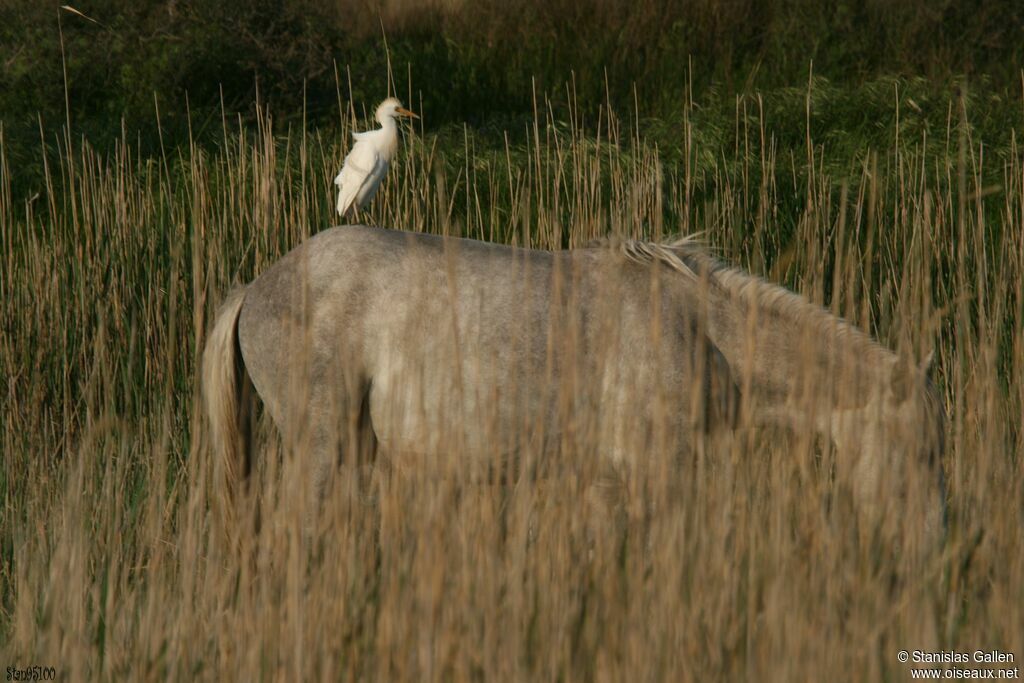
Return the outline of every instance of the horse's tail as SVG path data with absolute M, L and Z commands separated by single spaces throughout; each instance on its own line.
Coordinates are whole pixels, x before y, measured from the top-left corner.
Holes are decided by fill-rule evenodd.
M 252 408 L 252 384 L 242 359 L 238 335 L 238 321 L 245 295 L 245 287 L 239 287 L 230 293 L 218 312 L 204 349 L 202 373 L 203 394 L 216 458 L 215 470 L 226 491 L 224 511 L 226 522 L 233 525 L 237 501 L 237 491 L 240 482 L 245 483 L 251 468 L 250 420 Z

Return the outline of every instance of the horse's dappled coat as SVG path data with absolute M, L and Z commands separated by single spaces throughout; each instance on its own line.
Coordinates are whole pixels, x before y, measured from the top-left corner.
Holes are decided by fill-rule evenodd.
M 857 497 L 868 502 L 904 466 L 935 468 L 928 456 L 941 441 L 942 411 L 924 375 L 850 325 L 792 293 L 719 263 L 690 240 L 664 245 L 609 239 L 583 249 L 555 252 L 521 249 L 467 240 L 348 225 L 324 231 L 293 250 L 242 290 L 231 294 L 218 316 L 204 355 L 204 389 L 215 437 L 232 480 L 249 469 L 240 426 L 248 414 L 242 390 L 249 378 L 290 447 L 307 457 L 311 488 L 318 494 L 337 459 L 360 448 L 481 459 L 527 450 L 552 458 L 569 436 L 601 458 L 631 464 L 657 447 L 684 454 L 705 435 L 735 427 L 741 407 L 746 421 L 815 431 L 837 446 Z

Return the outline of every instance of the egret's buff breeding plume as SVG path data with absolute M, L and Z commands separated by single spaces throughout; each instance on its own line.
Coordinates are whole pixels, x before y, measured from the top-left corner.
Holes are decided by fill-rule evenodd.
M 389 164 L 397 149 L 398 137 L 396 117 L 401 116 L 419 118 L 416 114 L 404 108 L 399 100 L 392 97 L 383 101 L 376 109 L 375 118 L 381 125 L 380 129 L 362 132 L 352 132 L 355 143 L 346 158 L 342 169 L 334 181 L 338 188 L 337 213 L 343 217 L 353 208 L 360 209 L 372 199 L 386 174 Z

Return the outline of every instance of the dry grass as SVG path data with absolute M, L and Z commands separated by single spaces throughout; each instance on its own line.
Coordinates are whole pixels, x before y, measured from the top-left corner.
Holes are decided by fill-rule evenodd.
M 665 170 L 658 151 L 606 111 L 600 125 L 542 107 L 526 146 L 478 153 L 468 132 L 462 150 L 414 135 L 371 211 L 375 223 L 545 247 L 567 247 L 610 232 L 638 237 L 701 231 L 726 257 L 795 287 L 869 329 L 890 345 L 936 346 L 938 375 L 949 413 L 949 537 L 943 549 L 912 577 L 899 574 L 899 550 L 864 537 L 828 504 L 830 482 L 813 468 L 814 444 L 765 434 L 729 459 L 702 459 L 672 478 L 654 467 L 635 476 L 621 526 L 596 527 L 585 499 L 589 477 L 570 473 L 506 486 L 473 484 L 461 476 L 456 452 L 434 471 L 387 467 L 346 477 L 330 499 L 318 548 L 301 542 L 297 457 L 283 454 L 266 420 L 259 433 L 264 522 L 247 564 L 228 552 L 212 509 L 218 494 L 198 416 L 195 370 L 213 304 L 236 276 L 246 281 L 309 233 L 333 223 L 330 179 L 344 155 L 340 141 L 296 130 L 276 136 L 268 116 L 255 134 L 225 127 L 220 151 L 183 150 L 154 161 L 137 157 L 126 140 L 107 158 L 66 135 L 36 197 L 14 207 L 4 161 L 0 216 L 0 376 L 4 377 L 0 527 L 0 663 L 53 666 L 71 678 L 511 679 L 516 680 L 905 679 L 897 650 L 1002 649 L 1024 657 L 1024 431 L 1024 174 L 1018 150 L 994 162 L 953 114 L 945 154 L 930 155 L 920 140 L 900 140 L 850 166 L 850 181 L 839 185 L 823 171 L 828 150 L 809 139 L 805 151 L 783 158 L 763 117 L 737 117 L 735 148 L 701 150 L 688 123 L 677 132 L 684 162 Z M 566 447 L 567 462 L 583 462 L 586 451 Z M 783 220 L 797 226 L 789 236 L 775 227 Z

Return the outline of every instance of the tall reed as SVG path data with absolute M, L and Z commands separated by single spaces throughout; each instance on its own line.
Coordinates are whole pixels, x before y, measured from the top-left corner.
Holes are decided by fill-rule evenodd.
M 73 678 L 170 677 L 414 679 L 706 679 L 901 678 L 898 650 L 1003 649 L 1024 657 L 1024 448 L 1024 174 L 1014 136 L 1010 153 L 993 159 L 982 140 L 973 139 L 964 100 L 952 101 L 944 140 L 899 137 L 849 160 L 842 177 L 808 123 L 803 146 L 785 145 L 758 97 L 737 99 L 730 145 L 704 145 L 688 98 L 673 151 L 647 143 L 643 123 L 602 109 L 596 120 L 537 98 L 533 125 L 494 146 L 466 128 L 461 139 L 408 129 L 403 152 L 369 211 L 370 221 L 387 226 L 553 249 L 572 247 L 609 233 L 648 238 L 699 232 L 723 257 L 794 288 L 917 357 L 932 349 L 949 416 L 949 536 L 942 550 L 918 576 L 894 578 L 899 552 L 859 537 L 827 507 L 828 475 L 813 465 L 817 446 L 770 433 L 723 461 L 708 461 L 670 482 L 653 470 L 638 478 L 616 531 L 596 536 L 584 484 L 571 476 L 484 486 L 461 477 L 456 453 L 435 468 L 383 467 L 349 474 L 328 501 L 317 546 L 303 543 L 297 503 L 300 460 L 281 447 L 268 419 L 258 429 L 263 524 L 249 543 L 250 564 L 230 553 L 212 512 L 218 495 L 197 405 L 196 366 L 212 310 L 234 280 L 248 281 L 302 239 L 334 223 L 332 183 L 348 141 L 303 127 L 281 130 L 264 110 L 254 131 L 223 117 L 221 145 L 211 151 L 195 145 L 145 159 L 126 134 L 108 155 L 68 132 L 41 131 L 42 184 L 23 202 L 12 201 L 10 168 L 0 144 L 0 376 L 4 377 L 0 522 L 0 662 L 49 666 Z M 586 458 L 583 445 L 564 457 Z M 357 123 L 345 114 L 343 133 Z

